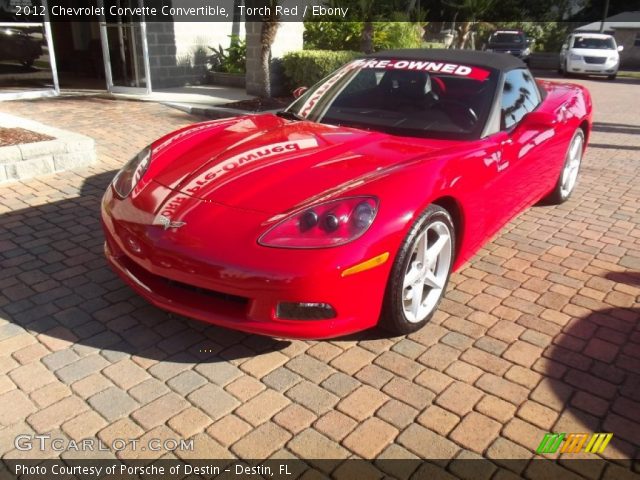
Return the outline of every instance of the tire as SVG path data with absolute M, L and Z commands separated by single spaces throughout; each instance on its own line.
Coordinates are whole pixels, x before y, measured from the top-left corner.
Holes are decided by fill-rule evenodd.
M 402 243 L 396 256 L 387 285 L 380 323 L 382 327 L 395 334 L 404 335 L 420 329 L 432 318 L 446 290 L 455 256 L 455 228 L 450 214 L 442 206 L 430 205 L 414 223 Z
M 607 76 L 607 79 L 612 81 L 616 79 L 617 74 L 612 74 Z
M 561 204 L 569 199 L 576 185 L 583 154 L 585 137 L 582 129 L 578 128 L 575 132 L 569 144 L 564 163 L 555 186 L 551 193 L 544 198 L 544 203 L 551 204 Z M 578 156 L 572 159 L 572 155 Z

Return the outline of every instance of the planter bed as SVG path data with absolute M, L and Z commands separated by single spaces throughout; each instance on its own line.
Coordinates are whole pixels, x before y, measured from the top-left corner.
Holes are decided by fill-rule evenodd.
M 6 114 L 0 112 L 0 183 L 21 180 L 54 173 L 88 165 L 96 160 L 95 143 L 93 139 L 83 135 L 52 127 L 32 121 Z

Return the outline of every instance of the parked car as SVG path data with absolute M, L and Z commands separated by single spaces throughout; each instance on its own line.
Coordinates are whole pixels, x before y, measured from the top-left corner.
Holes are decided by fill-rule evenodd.
M 399 50 L 378 53 L 350 62 L 310 89 L 297 89 L 298 98 L 284 111 L 223 119 L 192 125 L 160 138 L 129 161 L 115 177 L 102 198 L 106 258 L 114 269 L 137 293 L 161 308 L 225 327 L 274 336 L 312 338 L 334 337 L 381 324 L 397 333 L 408 333 L 425 325 L 436 311 L 452 270 L 458 269 L 510 219 L 542 199 L 556 204 L 566 201 L 573 192 L 592 121 L 592 104 L 588 91 L 580 85 L 536 81 L 524 63 L 513 56 L 465 50 Z
M 615 79 L 620 65 L 620 59 L 619 52 L 623 51 L 623 46 L 617 46 L 613 36 L 606 34 L 584 33 L 575 33 L 568 36 L 561 49 L 559 60 L 559 73 L 566 74 L 605 75 L 611 80 Z
M 524 32 L 519 30 L 497 30 L 490 35 L 485 50 L 487 51 L 499 53 L 506 53 L 518 57 L 526 63 L 529 63 L 531 41 L 529 40 Z
M 13 61 L 21 63 L 24 67 L 31 67 L 33 64 L 43 53 L 41 41 L 28 33 L 18 28 L 0 27 L 0 61 Z

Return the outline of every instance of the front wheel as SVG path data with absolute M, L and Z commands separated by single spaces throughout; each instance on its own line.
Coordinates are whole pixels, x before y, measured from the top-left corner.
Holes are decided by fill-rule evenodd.
M 583 130 L 579 127 L 574 134 L 568 148 L 564 164 L 556 184 L 553 190 L 546 198 L 547 202 L 553 204 L 560 204 L 568 200 L 574 189 L 576 184 L 584 150 L 584 143 L 585 139 Z
M 618 74 L 610 74 L 612 75 L 608 75 L 607 78 L 609 80 L 615 80 L 617 75 Z
M 455 231 L 450 214 L 442 206 L 430 205 L 414 223 L 398 251 L 390 276 L 385 297 L 382 316 L 382 325 L 394 333 L 402 335 L 416 331 L 427 323 L 436 311 L 448 283 L 455 252 Z

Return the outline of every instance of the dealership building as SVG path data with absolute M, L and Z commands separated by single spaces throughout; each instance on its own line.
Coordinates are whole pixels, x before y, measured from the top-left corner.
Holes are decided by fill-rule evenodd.
M 247 39 L 247 75 L 241 79 L 249 94 L 258 91 L 261 78 L 259 63 L 261 22 L 245 22 L 239 13 L 238 0 L 218 3 L 229 3 L 229 21 L 203 22 L 185 17 L 159 21 L 145 17 L 146 4 L 152 0 L 98 0 L 91 13 L 83 15 L 80 21 L 57 21 L 49 15 L 38 15 L 50 11 L 46 0 L 0 0 L 0 99 L 30 98 L 60 94 L 60 89 L 83 90 L 102 90 L 114 93 L 145 95 L 166 91 L 175 91 L 176 87 L 201 84 L 206 81 L 208 58 L 214 49 L 229 47 L 233 36 Z M 281 22 L 271 56 L 276 59 L 288 51 L 302 49 L 302 22 Z M 80 8 L 90 10 L 84 0 L 55 0 L 55 7 L 67 9 Z M 140 15 L 129 15 L 133 11 Z

